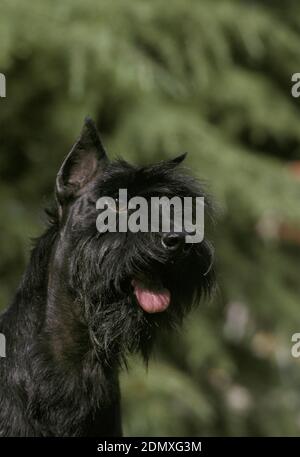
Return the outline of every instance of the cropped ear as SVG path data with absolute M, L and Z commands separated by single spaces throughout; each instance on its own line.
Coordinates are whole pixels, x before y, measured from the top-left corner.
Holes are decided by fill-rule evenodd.
M 79 138 L 64 161 L 58 173 L 56 181 L 56 195 L 59 203 L 62 203 L 71 198 L 78 196 L 82 193 L 84 188 L 105 166 L 108 162 L 106 152 L 102 144 L 99 133 L 92 119 L 86 118 L 81 134 Z
M 178 156 L 173 159 L 166 161 L 167 164 L 173 167 L 175 167 L 183 162 L 187 155 L 187 152 L 184 153 Z

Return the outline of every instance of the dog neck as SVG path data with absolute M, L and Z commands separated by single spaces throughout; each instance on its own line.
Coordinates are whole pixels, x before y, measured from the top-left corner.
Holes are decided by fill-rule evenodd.
M 91 359 L 92 348 L 89 337 L 88 328 L 84 321 L 83 310 L 77 297 L 72 294 L 69 287 L 69 280 L 68 276 L 69 272 L 67 267 L 68 259 L 68 244 L 58 236 L 52 250 L 52 254 L 48 266 L 47 301 L 45 319 L 45 331 L 49 339 L 50 349 L 54 358 L 59 362 L 66 364 L 71 367 L 80 367 L 86 359 Z

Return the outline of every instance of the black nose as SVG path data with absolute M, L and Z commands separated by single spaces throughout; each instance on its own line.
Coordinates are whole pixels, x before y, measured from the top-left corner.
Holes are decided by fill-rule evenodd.
M 162 240 L 161 240 L 163 247 L 171 251 L 174 251 L 182 247 L 184 244 L 185 239 L 184 234 L 180 233 L 164 233 L 162 236 Z

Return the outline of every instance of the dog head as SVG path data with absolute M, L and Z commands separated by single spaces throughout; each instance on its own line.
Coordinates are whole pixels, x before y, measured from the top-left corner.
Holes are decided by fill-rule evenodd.
M 197 220 L 195 224 L 195 198 L 201 198 L 206 219 L 210 219 L 213 205 L 198 181 L 179 169 L 185 155 L 149 166 L 134 166 L 122 160 L 110 161 L 105 151 L 94 123 L 87 119 L 80 137 L 65 160 L 58 174 L 56 184 L 56 196 L 61 237 L 60 258 L 66 269 L 64 277 L 68 289 L 80 306 L 95 349 L 109 361 L 122 359 L 127 352 L 139 350 L 147 357 L 155 334 L 161 328 L 177 325 L 194 304 L 211 292 L 214 284 L 213 251 L 210 242 L 205 238 L 194 242 L 192 234 L 187 231 L 183 219 L 185 201 L 192 202 L 192 211 L 189 222 L 197 233 Z M 159 219 L 153 231 L 153 210 Z M 176 201 L 180 215 L 174 210 Z M 164 231 L 163 224 L 168 228 Z

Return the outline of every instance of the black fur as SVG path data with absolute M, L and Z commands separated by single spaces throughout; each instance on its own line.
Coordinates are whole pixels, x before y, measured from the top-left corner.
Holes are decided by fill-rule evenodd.
M 133 166 L 122 160 L 109 162 L 94 124 L 89 118 L 79 139 L 66 159 L 57 177 L 55 208 L 49 213 L 50 223 L 48 229 L 36 242 L 30 261 L 13 303 L 0 318 L 0 330 L 7 338 L 7 357 L 0 360 L 0 436 L 110 436 L 121 435 L 120 403 L 118 372 L 128 353 L 139 351 L 147 361 L 156 332 L 162 328 L 178 325 L 191 306 L 213 288 L 212 248 L 207 240 L 199 244 L 189 245 L 189 249 L 169 250 L 162 245 L 160 233 L 99 233 L 96 228 L 96 201 L 101 195 L 117 196 L 119 188 L 128 188 L 128 198 L 138 195 L 148 198 L 152 196 L 203 196 L 204 192 L 198 182 L 176 168 L 185 156 L 147 167 Z M 137 303 L 131 284 L 133 278 L 152 285 L 162 285 L 171 291 L 171 304 L 165 312 L 148 315 Z M 206 210 L 211 213 L 211 204 L 206 196 Z

